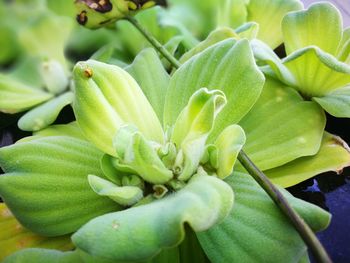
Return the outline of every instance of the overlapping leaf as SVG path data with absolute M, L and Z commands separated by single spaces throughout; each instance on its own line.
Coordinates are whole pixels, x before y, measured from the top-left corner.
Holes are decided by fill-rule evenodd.
M 317 155 L 299 158 L 282 166 L 265 171 L 265 174 L 275 183 L 283 187 L 287 187 L 295 185 L 316 175 L 328 171 L 333 171 L 340 173 L 343 168 L 350 165 L 350 150 L 346 143 L 339 138 L 328 133 L 324 133 L 322 143 Z
M 93 192 L 87 181 L 87 175 L 91 173 L 102 176 L 102 172 L 99 167 L 99 161 L 103 154 L 89 143 L 85 141 L 71 137 L 61 136 L 50 136 L 16 144 L 12 146 L 1 148 L 0 153 L 0 165 L 7 174 L 0 176 L 0 195 L 22 225 L 37 233 L 48 236 L 54 236 L 61 235 L 75 231 L 82 225 L 92 218 L 110 211 L 115 211 L 119 209 L 118 205 L 107 198 L 100 197 Z
M 15 113 L 23 111 L 42 103 L 48 100 L 53 97 L 53 95 L 39 89 L 33 88 L 22 83 L 10 77 L 4 75 L 0 75 L 0 111 L 8 113 Z
M 12 214 L 8 209 L 5 204 L 1 203 L 0 206 L 0 228 L 2 229 L 0 233 L 0 245 L 1 247 L 0 260 L 2 260 L 7 256 L 21 249 L 31 247 L 54 248 L 64 250 L 68 250 L 73 247 L 69 236 L 64 236 L 52 238 L 43 237 L 33 233 L 26 229 L 16 220 Z
M 157 54 L 153 49 L 149 48 L 140 52 L 131 65 L 125 69 L 137 81 L 141 88 L 143 92 L 152 106 L 158 117 L 162 122 L 163 118 L 163 112 L 165 100 L 165 95 L 168 87 L 169 79 L 169 75 L 165 70 Z
M 236 194 L 236 199 L 234 208 L 230 214 L 222 223 L 215 226 L 205 232 L 197 233 L 200 243 L 205 251 L 212 263 L 221 262 L 274 262 L 278 263 L 297 262 L 303 257 L 306 251 L 306 247 L 299 235 L 292 225 L 280 211 L 269 197 L 248 174 L 237 172 L 225 180 L 234 190 Z M 284 190 L 284 194 L 292 205 L 301 216 L 311 227 L 315 231 L 323 230 L 329 224 L 330 216 L 327 212 L 313 205 L 300 200 L 293 197 Z
M 233 202 L 233 193 L 229 186 L 224 182 L 214 177 L 203 175 L 197 177 L 193 178 L 187 186 L 178 192 L 160 200 L 147 205 L 139 206 L 118 212 L 104 215 L 93 219 L 73 235 L 72 240 L 76 246 L 94 256 L 102 257 L 113 260 L 127 261 L 147 259 L 159 253 L 162 249 L 176 246 L 184 239 L 184 224 L 186 223 L 195 231 L 203 231 L 209 228 L 216 223 L 224 219 L 231 209 Z
M 128 73 L 119 67 L 91 60 L 79 63 L 74 67 L 75 92 L 74 111 L 77 121 L 85 136 L 99 148 L 109 154 L 115 156 L 116 154 L 112 141 L 118 129 L 124 124 L 133 124 L 149 139 L 159 142 L 163 142 L 164 138 L 163 131 L 159 120 L 152 107 L 136 82 Z M 98 126 L 98 132 L 95 131 Z
M 25 114 L 20 118 L 18 122 L 18 126 L 21 130 L 28 131 L 36 131 L 48 126 L 54 122 L 63 108 L 68 105 L 72 103 L 75 95 L 71 92 L 67 92 L 58 97 L 51 100 L 31 110 Z
M 247 140 L 244 149 L 259 168 L 263 170 L 277 167 L 302 156 L 314 155 L 318 152 L 321 142 L 326 120 L 322 109 L 316 104 L 312 102 L 304 101 L 300 95 L 292 89 L 277 81 L 267 77 L 264 89 L 260 98 L 253 108 L 240 123 L 239 123 L 246 132 Z
M 297 0 L 250 0 L 247 6 L 248 15 L 247 17 L 247 21 L 253 21 L 259 23 L 259 30 L 257 38 L 263 41 L 269 45 L 273 49 L 277 48 L 283 41 L 282 30 L 281 23 L 284 16 L 289 12 L 297 10 L 300 10 L 303 6 L 301 2 Z
M 164 121 L 165 127 L 174 124 L 176 119 L 180 112 L 185 106 L 193 93 L 200 88 L 205 87 L 209 89 L 218 89 L 223 91 L 227 99 L 227 105 L 218 116 L 210 138 L 214 138 L 227 126 L 231 124 L 236 123 L 243 118 L 245 114 L 249 111 L 258 98 L 262 89 L 264 78 L 256 66 L 247 40 L 236 41 L 232 39 L 228 39 L 218 43 L 193 57 L 180 67 L 171 78 L 165 104 L 164 117 Z

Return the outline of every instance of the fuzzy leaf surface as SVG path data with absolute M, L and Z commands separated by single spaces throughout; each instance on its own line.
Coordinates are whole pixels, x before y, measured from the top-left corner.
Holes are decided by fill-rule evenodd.
M 193 178 L 187 186 L 178 192 L 158 201 L 149 204 L 132 208 L 119 212 L 107 214 L 96 218 L 92 220 L 75 233 L 72 238 L 74 244 L 79 248 L 92 255 L 107 258 L 112 260 L 129 261 L 145 260 L 159 253 L 162 249 L 176 246 L 184 239 L 184 223 L 188 224 L 194 231 L 203 231 L 209 228 L 216 223 L 224 219 L 231 209 L 233 204 L 233 193 L 230 187 L 224 182 L 211 176 L 204 175 Z
M 45 236 L 54 236 L 67 234 L 76 230 L 90 219 L 107 212 L 119 210 L 119 206 L 107 198 L 99 196 L 93 192 L 88 183 L 87 175 L 91 173 L 102 177 L 99 161 L 103 153 L 86 141 L 64 136 L 50 136 L 19 143 L 0 149 L 0 164 L 6 174 L 0 176 L 0 195 L 21 224 L 32 231 Z
M 306 247 L 299 235 L 291 224 L 276 206 L 270 198 L 252 178 L 248 174 L 236 172 L 225 180 L 230 185 L 236 194 L 236 199 L 234 207 L 229 216 L 221 223 L 204 232 L 197 233 L 200 242 L 209 259 L 214 263 L 227 262 L 245 262 L 249 263 L 266 262 L 286 263 L 291 262 L 298 262 L 306 251 Z M 314 231 L 318 231 L 322 230 L 328 226 L 330 218 L 330 214 L 316 206 L 301 200 L 295 198 L 285 191 L 283 193 L 293 207 L 310 226 Z
M 300 95 L 294 90 L 275 80 L 268 78 L 261 96 L 258 101 L 244 119 L 239 123 L 246 133 L 247 140 L 244 149 L 253 161 L 260 169 L 264 170 L 276 167 L 284 164 L 302 156 L 314 155 L 318 152 L 321 142 L 326 121 L 325 116 L 322 110 L 316 103 L 312 102 L 304 101 Z
M 340 138 L 328 133 L 324 133 L 322 143 L 320 149 L 316 155 L 312 156 L 302 157 L 297 159 L 282 166 L 274 168 L 275 169 L 266 170 L 265 173 L 274 183 L 286 188 L 295 185 L 312 177 L 318 174 L 329 171 L 334 171 L 341 174 L 342 169 L 350 165 L 350 150 L 347 144 Z

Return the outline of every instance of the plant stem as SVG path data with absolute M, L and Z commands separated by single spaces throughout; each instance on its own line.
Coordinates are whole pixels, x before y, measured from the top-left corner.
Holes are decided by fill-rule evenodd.
M 304 221 L 295 211 L 290 205 L 287 200 L 277 188 L 266 176 L 250 159 L 244 151 L 241 151 L 239 155 L 238 154 L 238 159 L 243 166 L 256 181 L 265 191 L 276 204 L 290 220 L 293 224 L 295 228 L 299 233 L 302 238 L 309 248 L 317 261 L 317 262 L 328 263 L 332 261 L 324 248 L 308 225 Z
M 148 40 L 150 44 L 164 56 L 171 64 L 176 69 L 180 67 L 181 65 L 177 59 L 166 49 L 165 49 L 163 45 L 145 29 L 135 18 L 131 16 L 127 16 L 125 19 L 127 20 L 137 28 L 142 35 Z
M 318 263 L 331 263 L 332 261 L 324 248 L 308 225 L 304 221 L 290 205 L 286 199 L 261 170 L 254 164 L 242 149 L 238 155 L 238 159 L 243 166 L 248 172 L 270 197 L 276 204 L 284 214 L 291 222 L 313 254 Z M 150 43 L 157 50 L 169 61 L 174 68 L 178 69 L 181 65 L 174 56 L 167 51 L 162 44 L 157 41 L 150 33 L 146 31 L 140 23 L 133 17 L 128 16 L 126 19 L 135 26 Z

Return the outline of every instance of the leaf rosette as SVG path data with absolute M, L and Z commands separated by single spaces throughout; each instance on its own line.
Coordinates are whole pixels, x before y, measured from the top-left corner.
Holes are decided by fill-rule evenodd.
M 266 74 L 278 79 L 284 83 L 294 88 L 308 100 L 312 100 L 319 104 L 322 108 L 330 114 L 336 117 L 350 117 L 349 99 L 350 71 L 349 61 L 350 55 L 349 29 L 342 30 L 342 18 L 340 13 L 331 3 L 315 3 L 306 10 L 288 13 L 283 19 L 282 24 L 282 29 L 287 57 L 281 60 L 261 41 L 253 41 L 252 46 L 257 59 L 269 65 L 261 68 Z
M 317 153 L 321 143 L 324 126 L 324 113 L 311 102 L 305 102 L 294 90 L 282 88 L 278 82 L 269 79 L 263 91 L 264 77 L 255 64 L 248 40 L 226 39 L 189 58 L 171 77 L 165 72 L 156 53 L 150 49 L 145 50 L 126 71 L 118 67 L 91 60 L 78 63 L 74 68 L 75 91 L 74 110 L 78 123 L 51 127 L 0 151 L 0 162 L 6 173 L 0 177 L 0 194 L 21 224 L 34 232 L 47 236 L 61 236 L 73 232 L 72 241 L 77 248 L 74 252 L 62 253 L 50 250 L 34 249 L 24 250 L 8 258 L 8 262 L 22 261 L 30 256 L 38 262 L 44 262 L 49 256 L 65 262 L 102 262 L 155 260 L 160 257 L 165 261 L 177 258 L 194 258 L 183 247 L 193 230 L 196 234 L 191 244 L 201 256 L 207 257 L 213 262 L 236 261 L 247 251 L 265 251 L 265 256 L 274 259 L 270 246 L 275 247 L 277 242 L 268 242 L 276 237 L 288 244 L 279 234 L 286 231 L 292 244 L 281 247 L 281 262 L 296 262 L 305 255 L 306 247 L 290 224 L 286 222 L 267 195 L 260 191 L 246 174 L 232 171 L 241 169 L 235 161 L 239 151 L 243 146 L 264 170 L 272 169 Z M 317 232 L 329 224 L 329 215 L 321 209 L 289 196 L 300 214 Z M 224 253 L 219 253 L 211 246 L 215 243 L 231 247 Z M 253 237 L 254 242 L 245 249 L 229 249 L 249 241 Z M 284 118 L 297 110 L 303 112 L 286 122 Z M 286 108 L 271 116 L 271 110 L 281 107 L 279 103 L 285 104 Z M 344 156 L 340 165 L 349 160 L 349 152 L 342 152 Z M 266 118 L 268 123 L 257 126 L 256 122 Z M 261 138 L 267 131 L 271 132 L 271 138 Z M 316 116 L 310 122 L 305 122 L 309 115 Z M 277 122 L 280 129 L 270 130 Z M 139 68 L 147 69 L 141 76 Z M 301 167 L 297 165 L 291 167 L 291 171 Z M 280 179 L 277 170 L 273 177 Z M 233 205 L 234 191 L 237 202 Z M 333 165 L 328 165 L 323 169 L 331 169 Z M 250 217 L 258 221 L 245 220 Z M 258 204 L 252 207 L 249 202 Z

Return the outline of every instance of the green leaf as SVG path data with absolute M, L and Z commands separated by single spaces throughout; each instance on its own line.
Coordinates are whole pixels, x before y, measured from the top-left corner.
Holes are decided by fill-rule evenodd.
M 247 22 L 256 22 L 259 26 L 259 30 L 257 38 L 263 41 L 269 45 L 273 49 L 277 48 L 283 42 L 282 31 L 281 23 L 283 18 L 288 12 L 302 9 L 303 5 L 299 0 L 250 0 L 247 6 L 248 15 L 247 18 Z
M 41 58 L 47 58 L 56 60 L 63 65 L 64 69 L 68 72 L 68 66 L 64 54 L 64 46 L 72 30 L 73 22 L 70 18 L 58 16 L 46 10 L 46 11 L 39 14 L 31 18 L 30 22 L 26 24 L 20 32 L 19 38 L 22 45 L 31 56 L 37 56 Z
M 275 80 L 267 78 L 262 94 L 258 101 L 247 115 L 239 124 L 244 129 L 247 139 L 244 149 L 253 161 L 260 169 L 264 170 L 276 167 L 282 165 L 302 156 L 314 155 L 318 152 L 321 142 L 326 121 L 325 116 L 321 108 L 315 102 L 304 101 L 302 97 L 294 90 Z
M 103 172 L 103 173 L 107 179 L 119 186 L 123 185 L 122 184 L 122 178 L 123 174 L 114 167 L 113 162 L 114 157 L 111 156 L 107 154 L 104 154 L 101 159 L 100 161 L 100 165 Z
M 67 252 L 63 252 L 55 250 L 34 248 L 24 249 L 17 252 L 6 258 L 6 260 L 2 263 L 45 263 L 49 262 L 58 263 L 125 263 L 127 262 L 113 261 L 104 258 L 100 258 L 94 257 L 78 249 L 71 251 Z M 164 250 L 155 257 L 149 260 L 140 262 L 139 260 L 138 263 L 162 263 L 167 262 L 176 263 L 180 263 L 179 252 L 177 246 L 176 248 Z M 203 263 L 203 261 L 181 261 L 181 263 Z
M 4 75 L 0 75 L 0 111 L 7 113 L 15 113 L 19 112 L 24 111 L 30 108 L 46 101 L 53 97 L 53 95 L 49 93 L 40 90 L 26 85 L 10 77 Z
M 297 86 L 296 80 L 294 76 L 270 47 L 260 40 L 255 39 L 250 41 L 251 47 L 258 64 L 263 64 L 260 68 L 266 75 L 280 80 L 284 83 L 292 87 Z
M 285 16 L 282 22 L 282 27 L 287 54 L 290 54 L 295 51 L 310 46 L 316 46 L 325 52 L 335 55 L 338 49 L 338 45 L 342 38 L 342 21 L 340 12 L 332 4 L 324 2 L 325 3 L 317 3 L 311 6 L 306 10 L 290 13 Z
M 222 26 L 229 26 L 233 28 L 234 28 L 238 27 L 246 22 L 248 14 L 247 7 L 249 0 L 229 0 L 227 1 L 223 1 L 219 5 L 215 6 L 215 9 L 217 9 L 217 18 L 218 22 L 217 23 L 219 27 Z
M 331 92 L 350 84 L 350 66 L 340 61 L 335 57 L 323 51 L 319 48 L 315 46 L 303 48 L 294 52 L 281 61 L 263 42 L 255 40 L 251 42 L 251 43 L 256 59 L 260 62 L 268 64 L 268 66 L 261 67 L 262 71 L 267 75 L 280 80 L 286 84 L 296 89 L 303 94 L 306 98 L 319 97 L 325 96 Z
M 339 61 L 333 56 L 324 52 L 317 47 L 307 47 L 309 48 L 304 48 L 293 53 L 283 60 L 283 63 L 294 76 L 297 84 L 296 88 L 303 94 L 308 97 L 322 97 L 335 90 L 344 87 L 350 83 L 350 66 L 344 63 Z
M 28 131 L 37 131 L 42 129 L 48 126 L 54 122 L 57 118 L 62 109 L 66 106 L 72 103 L 74 99 L 74 94 L 71 92 L 67 92 L 53 99 L 52 99 L 45 103 L 31 110 L 25 114 L 20 118 L 18 122 L 18 126 L 21 130 Z
M 123 186 L 121 187 L 114 184 L 109 181 L 102 178 L 98 176 L 93 175 L 89 175 L 88 178 L 89 183 L 94 192 L 101 196 L 106 196 L 119 204 L 123 206 L 131 206 L 135 204 L 143 198 L 143 193 L 141 189 L 137 187 L 133 186 Z
M 216 117 L 226 104 L 226 98 L 222 91 L 216 90 L 209 91 L 205 88 L 201 88 L 192 95 L 187 105 L 180 114 L 174 125 L 171 141 L 176 145 L 179 151 L 180 162 L 175 164 L 179 168 L 180 172 L 178 176 L 179 179 L 185 181 L 189 179 L 197 169 L 205 149 L 205 145 L 208 137 L 214 125 Z
M 350 150 L 347 144 L 340 138 L 325 132 L 319 152 L 315 156 L 302 157 L 279 167 L 265 171 L 265 173 L 274 183 L 284 187 L 290 187 L 308 179 L 318 174 L 329 171 L 334 171 L 341 174 L 343 168 L 350 165 Z
M 44 249 L 34 248 L 28 248 L 30 249 L 25 249 L 13 254 L 5 259 L 3 263 L 26 263 L 24 262 L 33 263 L 48 263 L 46 262 L 55 263 L 84 263 L 80 256 L 77 252 L 63 252 L 55 250 Z
M 60 94 L 64 92 L 67 88 L 69 84 L 69 80 L 62 65 L 58 61 L 51 59 L 52 60 L 43 61 L 40 66 L 40 73 L 43 80 L 45 84 L 46 89 L 50 92 L 54 94 Z
M 35 136 L 47 137 L 48 136 L 64 136 L 73 137 L 78 139 L 85 140 L 81 130 L 78 125 L 76 121 L 75 121 L 68 124 L 63 124 L 53 125 L 39 131 L 35 132 L 34 133 Z
M 341 118 L 350 118 L 350 86 L 346 86 L 348 87 L 341 88 L 329 93 L 323 97 L 313 97 L 312 99 L 322 106 L 322 108 L 330 114 L 336 117 Z
M 26 248 L 32 247 L 53 248 L 64 250 L 68 250 L 74 248 L 70 240 L 70 236 L 63 236 L 51 238 L 47 237 L 40 236 L 31 232 L 23 227 L 19 223 L 8 209 L 4 203 L 0 203 L 0 227 L 2 230 L 0 233 L 0 243 L 1 249 L 0 258 L 1 262 L 7 256 L 21 249 Z
M 263 84 L 264 80 L 263 76 L 256 66 L 247 40 L 236 41 L 232 39 L 228 39 L 218 43 L 193 57 L 181 66 L 174 74 L 171 78 L 166 98 L 164 114 L 164 122 L 165 126 L 174 124 L 181 111 L 186 105 L 193 93 L 204 86 L 210 90 L 215 89 L 223 91 L 227 99 L 227 105 L 217 117 L 214 128 L 211 134 L 210 138 L 215 139 L 220 132 L 228 125 L 236 123 L 243 118 L 245 114 L 249 111 L 259 97 Z
M 224 129 L 222 133 L 219 135 L 214 144 L 217 148 L 218 156 L 217 174 L 219 178 L 223 179 L 231 174 L 238 155 L 244 144 L 246 140 L 244 130 L 240 126 L 236 125 L 231 125 Z
M 8 75 L 12 78 L 14 78 L 22 83 L 24 83 L 32 88 L 43 90 L 44 90 L 44 84 L 42 78 L 40 74 L 39 66 L 42 61 L 39 58 L 27 56 L 25 57 L 21 57 L 21 59 L 15 64 L 13 68 L 9 73 Z
M 122 125 L 127 124 L 135 125 L 146 138 L 158 142 L 163 142 L 164 138 L 163 130 L 155 112 L 135 80 L 125 71 L 119 67 L 91 60 L 84 62 L 80 62 L 74 67 L 75 93 L 74 111 L 77 121 L 85 136 L 99 148 L 112 156 L 116 156 L 116 152 L 112 145 L 112 141 L 117 131 Z
M 246 38 L 250 40 L 257 38 L 259 30 L 259 24 L 258 24 L 254 22 L 247 22 L 249 23 L 245 23 L 236 29 L 235 30 L 235 31 L 241 39 Z
M 143 92 L 152 106 L 158 117 L 162 122 L 163 118 L 163 112 L 165 99 L 165 95 L 168 87 L 169 79 L 169 75 L 165 70 L 157 54 L 153 48 L 147 48 L 139 53 L 136 57 L 134 61 L 129 67 L 125 68 L 126 71 L 130 73 L 133 78 L 137 81 L 141 88 Z
M 236 194 L 236 199 L 234 207 L 229 216 L 220 224 L 214 226 L 206 232 L 197 233 L 200 243 L 212 263 L 221 262 L 274 262 L 279 263 L 298 262 L 307 250 L 306 246 L 295 229 L 260 186 L 247 174 L 240 173 L 235 173 L 226 179 L 226 183 L 230 184 Z M 309 203 L 295 198 L 285 191 L 283 193 L 293 207 L 310 226 L 315 231 L 323 230 L 329 224 L 330 216 L 327 212 Z
M 235 38 L 235 39 L 239 38 L 239 37 L 232 28 L 226 27 L 220 27 L 210 33 L 207 38 L 194 47 L 183 55 L 180 60 L 181 64 L 185 62 L 195 55 L 203 51 L 213 45 L 221 41 L 225 40 L 229 38 Z
M 78 247 L 92 255 L 103 257 L 113 260 L 130 261 L 144 260 L 158 254 L 162 249 L 176 246 L 184 239 L 184 223 L 188 224 L 194 231 L 203 231 L 209 228 L 216 223 L 222 221 L 232 208 L 233 200 L 233 193 L 230 187 L 222 181 L 214 177 L 202 175 L 192 179 L 188 185 L 177 193 L 150 204 L 131 208 L 120 212 L 107 214 L 96 218 L 88 223 L 72 236 L 73 243 Z
M 59 136 L 51 136 L 20 143 L 0 149 L 0 165 L 6 173 L 0 177 L 0 195 L 22 225 L 36 233 L 47 236 L 55 236 L 70 233 L 76 230 L 90 219 L 107 212 L 119 210 L 119 206 L 112 201 L 97 195 L 90 188 L 87 178 L 88 173 L 102 176 L 99 161 L 103 154 L 88 142 L 71 137 Z
M 350 60 L 350 28 L 344 29 L 342 39 L 339 45 L 337 53 L 337 58 L 341 61 L 345 62 L 345 63 L 349 64 Z
M 163 184 L 170 180 L 173 176 L 172 172 L 166 168 L 158 155 L 156 150 L 151 141 L 146 140 L 142 134 L 130 126 L 123 126 L 118 130 L 113 142 L 117 155 L 117 166 L 127 168 L 131 172 L 137 174 L 144 179 L 144 180 L 153 184 Z

